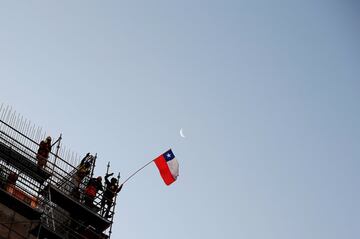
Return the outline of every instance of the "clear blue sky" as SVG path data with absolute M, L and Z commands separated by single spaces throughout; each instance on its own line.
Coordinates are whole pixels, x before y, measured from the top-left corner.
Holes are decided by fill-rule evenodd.
M 107 162 L 111 160 L 113 171 L 121 171 L 123 179 L 145 163 L 171 147 L 180 162 L 180 177 L 174 185 L 166 187 L 153 164 L 126 185 L 120 195 L 113 238 L 138 239 L 230 238 L 235 239 L 340 239 L 358 239 L 360 218 L 359 170 L 360 164 L 360 58 L 359 3 L 350 0 L 296 1 L 245 0 L 231 1 L 147 1 L 127 1 L 8 1 L 0 3 L 0 76 L 1 88 L 0 101 L 10 105 L 55 136 L 63 133 L 64 143 L 78 153 L 97 152 L 99 156 L 97 174 L 103 174 Z M 186 139 L 179 137 L 179 128 L 184 128 Z

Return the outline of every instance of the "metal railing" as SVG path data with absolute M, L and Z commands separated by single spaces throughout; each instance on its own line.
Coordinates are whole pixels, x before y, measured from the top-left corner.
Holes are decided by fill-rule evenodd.
M 65 194 L 71 197 L 71 193 L 74 187 L 71 180 L 79 169 L 77 156 L 64 148 L 60 148 L 61 136 L 57 142 L 56 152 L 51 152 L 44 171 L 50 174 L 50 178 L 43 178 L 44 183 L 40 183 L 28 176 L 29 171 L 19 169 L 7 164 L 2 163 L 0 158 L 0 169 L 2 168 L 5 175 L 7 175 L 11 172 L 16 172 L 19 176 L 15 188 L 23 192 L 31 197 L 36 199 L 36 208 L 40 209 L 43 213 L 43 221 L 52 222 L 46 224 L 55 231 L 64 230 L 69 230 L 72 228 L 65 225 L 70 222 L 76 224 L 80 227 L 86 226 L 72 219 L 70 214 L 49 200 L 49 196 L 45 191 L 47 185 L 54 185 Z M 36 155 L 40 139 L 45 137 L 46 134 L 41 133 L 41 128 L 31 125 L 30 121 L 24 120 L 7 109 L 5 111 L 2 105 L 0 108 L 0 142 L 21 155 L 35 165 L 37 164 Z M 102 216 L 100 208 L 101 204 L 101 199 L 104 197 L 103 192 L 99 192 L 94 199 L 93 206 L 88 209 Z M 88 182 L 93 175 L 94 167 L 96 156 L 91 169 L 91 173 L 84 178 L 80 184 L 79 191 L 83 196 Z M 111 206 L 109 221 L 112 225 L 116 201 L 116 195 Z M 0 185 L 6 183 L 6 179 L 2 179 L 0 174 Z M 62 157 L 63 154 L 65 158 L 70 158 L 73 164 L 70 163 Z M 72 198 L 83 202 L 84 198 L 79 199 Z M 66 184 L 68 187 L 61 187 Z M 111 227 L 109 230 L 111 235 Z

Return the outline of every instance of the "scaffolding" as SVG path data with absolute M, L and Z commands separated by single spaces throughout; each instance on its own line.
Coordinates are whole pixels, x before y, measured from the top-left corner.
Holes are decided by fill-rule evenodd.
M 40 140 L 45 138 L 46 134 L 41 129 L 22 117 L 10 108 L 1 106 L 0 111 L 0 205 L 4 210 L 0 211 L 0 237 L 15 239 L 28 238 L 48 238 L 83 239 L 88 238 L 101 239 L 110 238 L 115 211 L 116 195 L 108 217 L 104 217 L 100 206 L 103 192 L 98 192 L 92 205 L 85 205 L 84 192 L 89 181 L 93 176 L 97 155 L 88 154 L 80 161 L 80 157 L 63 147 L 61 134 L 54 144 L 45 168 L 38 168 L 36 156 Z M 74 182 L 77 173 L 84 163 L 90 165 L 89 173 L 82 179 L 79 185 Z M 16 183 L 11 183 L 8 178 L 14 172 L 17 176 Z M 7 212 L 11 212 L 11 216 L 1 218 Z M 18 229 L 20 224 L 22 229 Z

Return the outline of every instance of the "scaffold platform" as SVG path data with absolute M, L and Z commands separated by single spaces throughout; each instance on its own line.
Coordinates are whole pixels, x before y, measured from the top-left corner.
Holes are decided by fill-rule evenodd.
M 56 239 L 109 239 L 111 235 L 114 216 L 115 202 L 111 207 L 109 217 L 104 217 L 99 206 L 103 195 L 101 191 L 98 192 L 91 207 L 84 203 L 84 193 L 89 181 L 93 177 L 96 159 L 96 154 L 91 161 L 84 161 L 89 154 L 80 162 L 80 158 L 64 148 L 61 135 L 54 143 L 44 168 L 40 167 L 37 162 L 37 154 L 40 141 L 45 138 L 46 134 L 42 132 L 41 128 L 37 127 L 13 112 L 10 108 L 1 106 L 0 113 L 0 219 L 3 213 L 10 219 L 14 215 L 21 215 L 22 219 L 31 222 L 28 232 L 18 231 L 15 220 L 7 226 L 0 222 L 0 229 L 6 231 L 9 239 L 47 238 Z M 73 184 L 84 162 L 90 164 L 89 171 L 77 186 Z M 76 198 L 71 194 L 76 189 L 81 196 Z M 10 175 L 16 175 L 16 180 L 10 179 Z
M 5 161 L 8 164 L 12 165 L 20 171 L 21 171 L 27 174 L 27 175 L 35 180 L 41 184 L 43 184 L 51 175 L 51 173 L 46 171 L 42 169 L 39 169 L 35 163 L 16 151 L 12 147 L 8 146 L 1 142 L 0 143 L 0 156 L 4 162 Z

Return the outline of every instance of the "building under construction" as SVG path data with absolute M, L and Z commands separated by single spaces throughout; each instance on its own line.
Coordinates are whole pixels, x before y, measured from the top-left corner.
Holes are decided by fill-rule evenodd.
M 96 160 L 96 155 L 87 154 L 85 157 L 77 156 L 62 146 L 61 136 L 57 139 L 53 139 L 54 142 L 45 167 L 39 169 L 37 155 L 40 141 L 46 137 L 46 133 L 8 107 L 1 106 L 0 111 L 0 239 L 8 238 L 13 239 L 34 238 L 47 239 L 78 239 L 97 239 L 110 238 L 113 223 L 116 195 L 110 207 L 110 213 L 106 216 L 100 202 L 103 197 L 103 191 L 99 190 L 91 206 L 85 203 L 84 193 L 89 181 L 93 177 Z M 74 195 L 73 179 L 83 163 L 90 165 L 90 171 L 77 187 L 78 195 Z M 16 182 L 10 180 L 12 175 L 16 175 Z

